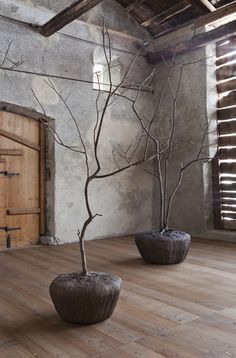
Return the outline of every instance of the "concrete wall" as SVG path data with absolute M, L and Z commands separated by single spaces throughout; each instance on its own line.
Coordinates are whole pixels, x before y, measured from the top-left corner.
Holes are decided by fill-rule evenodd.
M 45 82 L 47 74 L 61 94 L 67 98 L 67 102 L 81 126 L 83 136 L 90 155 L 91 153 L 92 132 L 96 119 L 95 102 L 97 94 L 93 89 L 93 61 L 94 55 L 101 46 L 101 35 L 98 26 L 80 21 L 75 22 L 51 37 L 46 39 L 30 28 L 12 19 L 36 23 L 44 23 L 53 13 L 42 7 L 32 6 L 32 1 L 12 1 L 0 1 L 0 13 L 13 19 L 0 18 L 0 42 L 2 51 L 6 48 L 8 43 L 13 41 L 8 56 L 12 60 L 18 61 L 21 57 L 23 62 L 21 66 L 11 71 L 0 71 L 0 100 L 26 107 L 31 107 L 42 113 L 42 110 L 33 96 L 32 88 L 49 116 L 55 119 L 55 128 L 65 142 L 75 145 L 79 144 L 78 135 L 65 107 L 58 97 Z M 90 196 L 94 213 L 99 213 L 104 216 L 95 220 L 88 231 L 86 238 L 91 239 L 104 236 L 126 234 L 141 231 L 151 227 L 152 211 L 152 199 L 153 191 L 151 178 L 142 170 L 132 169 L 111 179 L 100 180 L 93 184 L 90 192 Z M 77 240 L 76 232 L 81 225 L 86 215 L 83 193 L 83 188 L 85 169 L 84 162 L 78 154 L 67 150 L 59 146 L 55 146 L 55 192 L 47 193 L 48 211 L 54 195 L 55 226 L 49 223 L 50 234 L 56 237 L 58 242 L 69 242 Z M 111 155 L 112 147 L 115 143 L 120 143 L 125 146 L 135 142 L 139 129 L 137 122 L 131 111 L 129 103 L 119 99 L 107 112 L 104 129 L 101 138 L 100 152 L 104 172 L 116 168 Z M 137 33 L 137 37 L 122 35 L 112 32 L 112 51 L 119 61 L 122 73 L 136 51 L 135 42 L 141 33 Z M 140 56 L 137 64 L 129 78 L 136 82 L 143 79 L 152 68 L 147 66 L 145 58 Z M 144 100 L 143 112 L 147 106 L 152 110 L 152 94 L 147 93 Z M 112 20 L 116 5 L 109 1 L 105 9 Z M 116 30 L 123 28 L 129 29 L 131 25 L 125 21 L 116 26 Z M 119 15 L 122 9 L 118 6 Z
M 82 21 L 75 21 L 48 39 L 42 37 L 27 26 L 18 22 L 18 20 L 41 25 L 70 2 L 51 0 L 0 0 L 0 14 L 10 18 L 0 18 L 0 39 L 1 49 L 6 48 L 8 43 L 12 41 L 9 57 L 15 60 L 23 59 L 23 64 L 13 72 L 0 72 L 0 100 L 42 111 L 32 95 L 32 87 L 50 117 L 55 118 L 56 129 L 64 139 L 77 145 L 78 141 L 67 112 L 58 97 L 45 83 L 45 74 L 49 75 L 61 93 L 68 98 L 68 103 L 81 124 L 86 143 L 91 153 L 91 132 L 96 117 L 95 107 L 96 91 L 92 90 L 93 62 L 101 51 L 101 36 L 98 25 L 101 13 L 111 29 L 113 55 L 120 61 L 122 72 L 131 58 L 136 52 L 136 43 L 150 37 L 113 1 L 105 0 L 96 8 L 85 14 Z M 98 218 L 89 229 L 87 239 L 111 235 L 118 235 L 141 231 L 158 226 L 158 192 L 155 180 L 142 170 L 132 169 L 116 177 L 96 182 L 91 189 L 92 206 L 94 211 L 103 214 L 103 218 Z M 169 168 L 170 186 L 175 183 L 176 173 L 181 161 L 186 162 L 195 155 L 202 133 L 208 122 L 212 119 L 212 129 L 215 125 L 215 110 L 216 100 L 214 54 L 214 47 L 210 46 L 206 50 L 202 49 L 176 58 L 177 65 L 170 80 L 175 90 L 181 65 L 185 64 L 177 107 L 177 137 L 182 139 L 182 144 L 174 154 L 172 163 Z M 48 217 L 53 218 L 52 196 L 55 200 L 55 224 L 50 218 L 50 234 L 58 238 L 59 242 L 76 241 L 76 231 L 86 216 L 83 196 L 84 164 L 77 155 L 55 146 L 55 192 L 48 192 Z M 212 207 L 211 168 L 208 164 L 198 163 L 191 167 L 186 173 L 181 187 L 173 203 L 170 226 L 187 231 L 196 236 L 225 239 L 234 239 L 234 233 L 213 230 Z M 104 171 L 115 167 L 111 155 L 112 144 L 119 142 L 126 146 L 135 140 L 139 128 L 129 105 L 122 100 L 118 100 L 113 107 L 109 108 L 103 133 L 101 150 L 104 154 Z M 193 32 L 191 27 L 184 29 L 156 40 L 151 46 L 160 49 L 168 44 L 177 43 L 180 39 L 193 37 Z M 167 89 L 160 111 L 160 134 L 165 135 L 171 115 L 170 107 L 171 99 L 170 93 Z M 141 81 L 152 69 L 141 56 L 130 77 L 130 82 Z M 144 114 L 150 118 L 155 106 L 155 97 L 146 93 L 140 107 Z M 165 64 L 157 64 L 159 70 L 155 85 L 155 96 L 159 93 L 167 68 Z M 214 141 L 214 137 L 208 141 Z M 214 148 L 210 154 L 214 154 Z
M 195 158 L 199 149 L 204 130 L 210 125 L 209 132 L 216 131 L 216 107 L 217 99 L 215 69 L 215 50 L 214 45 L 210 45 L 205 48 L 193 51 L 175 58 L 175 66 L 171 74 L 170 81 L 175 92 L 176 90 L 182 65 L 184 65 L 183 74 L 177 103 L 176 138 L 175 144 L 180 139 L 177 149 L 173 154 L 173 159 L 170 163 L 169 168 L 169 175 L 170 189 L 176 182 L 181 163 L 184 164 Z M 185 172 L 182 183 L 174 199 L 170 219 L 170 227 L 186 231 L 197 237 L 228 240 L 235 240 L 235 233 L 230 231 L 214 230 L 213 219 L 211 164 L 200 162 L 193 165 Z M 161 134 L 162 141 L 166 137 L 171 119 L 172 113 L 172 100 L 168 86 L 165 92 L 160 111 L 159 122 L 156 132 Z M 187 31 L 185 29 L 166 36 L 156 41 L 152 46 L 160 49 L 168 43 L 176 44 L 184 39 L 190 39 L 194 34 L 190 26 Z M 155 88 L 156 95 L 160 94 L 168 68 L 165 63 L 160 63 L 156 65 L 159 70 Z M 205 148 L 204 153 L 210 157 L 214 157 L 216 149 L 216 133 L 212 133 L 207 136 L 206 145 L 211 145 Z M 156 192 L 154 210 L 154 215 L 158 218 L 158 208 L 159 198 Z
M 176 62 L 180 62 L 181 64 L 174 68 L 171 75 L 170 80 L 173 91 L 176 92 L 180 74 L 182 63 L 187 63 L 184 68 L 177 104 L 177 112 L 174 148 L 176 147 L 171 160 L 168 167 L 169 187 L 171 191 L 177 181 L 181 164 L 183 165 L 196 156 L 201 140 L 203 130 L 206 125 L 206 88 L 205 61 L 200 61 L 206 57 L 203 49 L 193 53 L 176 58 Z M 203 171 L 202 163 L 197 163 L 192 166 L 185 172 L 182 184 L 179 189 L 173 203 L 170 219 L 170 227 L 181 229 L 198 235 L 202 231 L 206 231 L 206 221 L 204 217 Z M 169 124 L 171 123 L 173 110 L 172 105 L 172 99 L 168 86 L 165 91 L 160 113 L 161 140 L 164 147 L 168 142 Z M 162 64 L 162 75 L 167 73 L 166 65 Z M 187 65 L 187 64 L 200 60 L 196 63 Z M 159 87 L 159 83 L 156 90 L 158 93 Z M 162 84 L 165 79 L 161 79 Z

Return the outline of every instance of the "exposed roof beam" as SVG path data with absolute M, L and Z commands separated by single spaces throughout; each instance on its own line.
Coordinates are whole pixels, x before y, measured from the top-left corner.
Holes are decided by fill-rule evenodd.
M 137 0 L 135 1 L 128 6 L 126 8 L 127 11 L 130 12 L 132 11 L 137 7 L 143 4 L 146 0 Z
M 143 22 L 141 25 L 145 27 L 148 27 L 152 25 L 159 25 L 167 20 L 172 17 L 184 11 L 193 5 L 189 4 L 187 4 L 186 1 L 181 1 L 181 2 L 156 15 L 149 19 Z
M 91 9 L 101 2 L 103 0 L 79 0 L 74 3 L 63 10 L 51 19 L 46 23 L 40 27 L 40 33 L 45 36 L 48 37 L 50 36 L 85 13 L 89 10 Z
M 198 18 L 194 21 L 194 25 L 196 29 L 197 28 L 204 26 L 220 19 L 226 16 L 231 15 L 234 13 L 236 13 L 236 1 L 233 2 L 227 5 L 221 7 L 217 9 L 213 12 L 202 16 Z
M 223 25 L 210 31 L 193 36 L 191 40 L 187 40 L 179 43 L 174 46 L 160 51 L 154 52 L 149 52 L 147 55 L 147 59 L 149 63 L 156 63 L 160 61 L 164 58 L 165 59 L 173 57 L 175 55 L 183 54 L 183 53 L 200 48 L 212 42 L 219 41 L 217 40 L 225 39 L 235 34 L 236 34 L 236 20 L 231 22 Z
M 210 1 L 206 0 L 189 0 L 189 4 L 190 2 L 193 6 L 195 5 L 200 8 L 202 9 L 206 9 L 211 12 L 216 10 L 216 8 L 212 5 Z
M 154 39 L 165 35 L 169 33 L 173 33 L 181 28 L 192 26 L 195 30 L 201 27 L 215 22 L 216 21 L 223 19 L 225 17 L 233 14 L 236 13 L 236 0 L 235 1 L 229 4 L 217 9 L 213 12 L 203 15 L 199 17 L 193 21 L 192 22 L 190 21 L 184 24 L 174 27 L 176 28 L 165 30 L 162 32 L 155 35 L 154 34 Z

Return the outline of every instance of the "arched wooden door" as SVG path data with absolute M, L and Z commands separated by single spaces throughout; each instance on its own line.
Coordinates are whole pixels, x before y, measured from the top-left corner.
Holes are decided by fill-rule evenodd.
M 21 247 L 33 245 L 39 242 L 40 231 L 42 231 L 43 203 L 41 187 L 43 188 L 42 178 L 43 168 L 42 154 L 44 150 L 42 138 L 43 138 L 40 122 L 34 119 L 20 115 L 2 111 L 0 111 L 0 250 L 4 250 L 8 248 Z

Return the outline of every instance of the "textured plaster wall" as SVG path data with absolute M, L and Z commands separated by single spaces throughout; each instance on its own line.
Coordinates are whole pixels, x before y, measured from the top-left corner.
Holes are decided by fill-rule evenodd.
M 184 164 L 195 158 L 200 146 L 203 133 L 207 125 L 211 125 L 208 132 L 213 132 L 207 137 L 207 144 L 211 146 L 205 148 L 204 152 L 206 156 L 213 157 L 216 149 L 213 143 L 216 143 L 216 133 L 213 133 L 216 128 L 216 105 L 217 101 L 215 67 L 215 50 L 214 45 L 210 45 L 205 48 L 193 51 L 175 58 L 176 65 L 171 74 L 170 82 L 174 91 L 176 90 L 180 73 L 181 66 L 184 65 L 183 74 L 177 104 L 176 137 L 179 143 L 173 154 L 173 159 L 169 166 L 169 175 L 170 188 L 176 183 L 178 171 L 182 162 Z M 199 162 L 191 166 L 185 173 L 183 179 L 182 184 L 175 197 L 170 217 L 170 227 L 175 228 L 189 232 L 194 236 L 206 238 L 230 240 L 235 240 L 235 233 L 228 231 L 214 230 L 213 224 L 211 164 Z M 159 124 L 156 131 L 161 133 L 162 139 L 166 137 L 172 114 L 171 105 L 172 101 L 170 91 L 167 86 L 163 99 L 160 111 Z M 155 43 L 155 47 L 161 48 L 168 42 L 175 44 L 184 39 L 189 39 L 193 34 L 191 27 L 186 31 L 180 31 L 165 37 Z M 156 80 L 156 84 L 155 89 L 156 93 L 160 93 L 167 71 L 167 66 L 163 62 L 157 65 L 159 69 L 159 74 Z M 159 197 L 155 189 L 154 215 L 153 222 L 159 215 L 158 209 Z
M 20 68 L 21 72 L 0 72 L 0 100 L 41 110 L 31 93 L 32 87 L 45 108 L 49 116 L 55 118 L 55 127 L 63 138 L 77 145 L 78 139 L 74 134 L 73 126 L 64 107 L 55 94 L 45 83 L 45 74 L 78 79 L 78 82 L 58 78 L 53 80 L 59 91 L 68 97 L 68 103 L 76 116 L 80 119 L 87 146 L 91 152 L 91 130 L 94 124 L 96 91 L 92 90 L 92 78 L 93 60 L 101 50 L 101 37 L 98 25 L 102 14 L 109 27 L 113 29 L 112 36 L 113 55 L 119 59 L 122 71 L 136 51 L 135 43 L 149 37 L 123 11 L 121 7 L 110 0 L 104 0 L 97 8 L 90 11 L 79 21 L 72 23 L 50 38 L 46 39 L 14 19 L 41 25 L 72 1 L 40 0 L 0 0 L 0 13 L 12 19 L 0 18 L 0 46 L 3 51 L 11 40 L 12 42 L 9 57 L 15 60 L 24 59 Z M 132 169 L 116 177 L 96 182 L 91 189 L 92 206 L 94 211 L 104 215 L 96 220 L 88 231 L 87 239 L 104 236 L 125 234 L 145 230 L 151 227 L 158 227 L 158 191 L 154 179 L 141 170 Z M 186 63 L 181 84 L 177 114 L 178 123 L 177 134 L 181 139 L 180 152 L 176 151 L 169 169 L 170 184 L 174 185 L 176 178 L 176 168 L 196 154 L 202 131 L 211 119 L 214 127 L 216 98 L 214 56 L 214 46 L 209 47 L 175 58 L 178 64 Z M 59 242 L 67 242 L 76 240 L 76 229 L 81 226 L 85 213 L 82 191 L 84 178 L 84 165 L 77 155 L 55 146 L 55 165 L 49 171 L 49 179 L 53 180 L 53 172 L 55 168 L 55 194 L 53 190 L 47 191 L 48 213 L 50 234 L 58 238 Z M 182 186 L 176 195 L 170 220 L 170 226 L 185 230 L 196 236 L 223 239 L 234 239 L 234 233 L 213 230 L 212 207 L 211 169 L 209 165 L 198 163 L 186 172 Z M 111 146 L 117 142 L 127 145 L 135 139 L 138 128 L 137 123 L 127 103 L 118 99 L 116 106 L 109 109 L 107 116 L 101 143 L 101 151 L 105 153 L 103 163 L 104 171 L 114 168 L 111 153 Z M 157 129 L 163 135 L 167 129 L 171 114 L 170 109 L 171 97 L 168 90 L 165 94 L 160 113 L 160 125 Z M 169 44 L 177 43 L 183 36 L 187 39 L 194 35 L 190 26 L 188 30 L 180 31 L 157 40 L 152 46 L 159 49 Z M 152 70 L 142 57 L 131 75 L 132 82 L 141 80 Z M 142 113 L 149 115 L 153 112 L 155 103 L 151 94 L 147 94 L 143 100 Z M 158 64 L 159 70 L 155 86 L 155 93 L 159 94 L 166 70 L 166 64 Z M 171 78 L 172 86 L 176 88 L 180 65 L 177 66 Z M 121 31 L 127 34 L 121 36 L 115 31 Z M 52 151 L 52 143 L 48 144 Z M 210 154 L 215 154 L 213 149 Z
M 38 34 L 28 27 L 10 19 L 0 18 L 0 43 L 2 51 L 6 48 L 8 43 L 12 41 L 9 57 L 14 60 L 19 60 L 22 56 L 23 64 L 17 69 L 22 72 L 0 71 L 0 96 L 1 100 L 21 106 L 34 108 L 41 113 L 42 110 L 32 95 L 32 88 L 49 116 L 55 119 L 55 128 L 66 143 L 77 145 L 79 141 L 73 125 L 64 106 L 57 96 L 45 83 L 45 75 L 63 77 L 69 77 L 80 81 L 74 81 L 66 80 L 62 78 L 52 79 L 59 92 L 67 98 L 67 102 L 76 117 L 80 121 L 83 135 L 89 152 L 91 153 L 92 130 L 96 120 L 95 103 L 97 92 L 92 89 L 93 67 L 93 57 L 101 43 L 101 36 L 97 26 L 79 21 L 68 26 L 59 33 L 49 38 L 45 38 Z M 131 169 L 113 178 L 97 181 L 91 188 L 90 196 L 94 213 L 99 213 L 104 216 L 95 220 L 88 232 L 87 239 L 91 239 L 104 236 L 126 234 L 151 228 L 152 214 L 152 203 L 153 191 L 151 178 L 142 170 Z M 53 196 L 55 201 L 55 225 L 48 225 L 52 230 L 48 233 L 56 237 L 59 242 L 69 242 L 77 240 L 76 233 L 86 215 L 82 190 L 84 181 L 85 167 L 83 162 L 77 155 L 59 146 L 55 146 L 55 192 L 47 193 L 48 210 L 52 204 Z M 129 105 L 122 100 L 118 100 L 108 111 L 104 128 L 101 139 L 100 152 L 103 158 L 102 163 L 104 170 L 116 169 L 111 154 L 112 146 L 116 142 L 127 145 L 135 141 L 139 127 L 133 115 Z M 32 7 L 32 1 L 14 1 L 8 2 L 0 0 L 0 14 L 28 22 L 35 22 L 38 18 L 42 24 L 52 15 L 46 8 Z M 122 72 L 136 51 L 133 37 L 118 37 L 113 32 L 112 37 L 113 54 L 118 57 Z M 138 81 L 144 78 L 152 68 L 147 65 L 144 57 L 140 57 L 137 66 L 131 74 L 132 81 Z M 142 111 L 152 110 L 152 94 L 146 94 Z M 113 19 L 114 4 L 108 2 L 106 10 Z M 116 28 L 129 28 L 130 24 L 119 24 Z M 27 7 L 27 11 L 22 11 L 22 4 Z M 34 2 L 38 5 L 42 5 L 40 1 Z M 121 11 L 119 6 L 117 12 Z
M 187 162 L 196 155 L 198 145 L 201 141 L 201 137 L 206 121 L 206 88 L 205 61 L 201 61 L 193 64 L 186 65 L 184 69 L 178 98 L 177 103 L 177 112 L 174 148 L 177 150 L 173 153 L 173 159 L 170 163 L 168 169 L 168 176 L 171 189 L 178 180 L 179 166 Z M 184 230 L 198 233 L 206 229 L 206 223 L 204 217 L 203 175 L 201 164 L 195 164 L 185 172 L 182 184 L 174 200 L 170 218 L 170 227 L 173 227 Z M 164 98 L 160 112 L 160 125 L 162 141 L 166 138 L 172 118 L 172 100 L 168 86 L 164 93 Z M 177 58 L 176 61 L 183 63 L 191 63 L 200 60 L 206 56 L 204 50 L 198 50 L 200 51 Z M 170 80 L 173 91 L 176 91 L 180 73 L 181 65 L 173 69 Z M 166 73 L 165 64 L 162 64 L 162 74 Z

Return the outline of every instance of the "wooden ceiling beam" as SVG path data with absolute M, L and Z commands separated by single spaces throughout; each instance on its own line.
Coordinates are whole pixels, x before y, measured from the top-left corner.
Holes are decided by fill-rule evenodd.
M 125 8 L 128 12 L 131 12 L 132 11 L 139 6 L 143 4 L 146 0 L 137 0 L 135 1 Z
M 216 10 L 216 8 L 212 5 L 210 1 L 206 0 L 189 0 L 189 4 L 190 2 L 193 6 L 197 6 L 197 7 L 202 9 L 205 10 L 207 9 L 208 11 L 212 12 Z
M 201 27 L 215 22 L 216 21 L 223 19 L 225 17 L 233 14 L 236 13 L 236 0 L 234 2 L 217 9 L 215 11 L 201 16 L 192 22 L 190 21 L 187 23 L 177 26 L 173 29 L 164 31 L 153 36 L 155 38 L 154 39 L 165 35 L 169 33 L 173 33 L 173 32 L 185 27 L 189 26 L 193 26 L 194 30 L 195 30 Z
M 201 16 L 194 21 L 194 27 L 197 28 L 207 25 L 221 19 L 222 18 L 234 14 L 232 13 L 236 13 L 236 1 L 233 2 L 227 5 L 223 6 L 208 14 Z
M 210 43 L 233 36 L 236 32 L 236 20 L 231 22 L 223 25 L 210 31 L 193 36 L 190 40 L 187 40 L 179 43 L 172 47 L 160 51 L 152 52 L 148 52 L 147 57 L 148 62 L 154 64 L 162 60 L 163 58 L 166 59 L 173 57 L 175 55 L 179 55 L 187 52 L 193 50 L 203 47 Z
M 148 27 L 154 25 L 159 25 L 167 20 L 172 17 L 186 10 L 193 5 L 189 4 L 187 4 L 186 1 L 181 1 L 181 2 L 171 7 L 166 10 L 161 12 L 149 19 L 140 24 L 143 25 L 141 26 Z
M 75 20 L 92 8 L 99 4 L 102 0 L 81 0 L 77 1 L 60 12 L 46 23 L 40 27 L 40 33 L 44 36 L 48 37 L 52 35 L 68 24 Z

